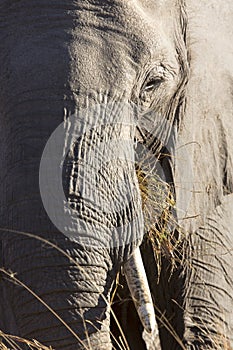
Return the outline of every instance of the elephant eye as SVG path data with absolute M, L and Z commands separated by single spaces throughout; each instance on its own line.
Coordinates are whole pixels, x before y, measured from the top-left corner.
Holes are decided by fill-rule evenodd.
M 154 78 L 153 78 L 146 83 L 143 88 L 144 92 L 149 93 L 153 91 L 164 81 L 163 77 L 156 77 Z
M 155 91 L 160 87 L 161 83 L 165 80 L 163 76 L 155 75 L 148 77 L 147 78 L 142 86 L 139 96 L 140 102 L 142 107 L 145 108 L 149 108 L 151 105 L 155 97 Z

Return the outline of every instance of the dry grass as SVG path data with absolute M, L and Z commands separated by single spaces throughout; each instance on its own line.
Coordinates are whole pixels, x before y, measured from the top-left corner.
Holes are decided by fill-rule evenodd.
M 163 255 L 170 260 L 172 266 L 175 267 L 177 260 L 180 260 L 175 252 L 180 242 L 175 236 L 176 230 L 178 228 L 178 224 L 175 219 L 173 213 L 175 209 L 175 200 L 170 186 L 166 182 L 162 181 L 160 177 L 150 169 L 145 169 L 145 165 L 141 171 L 140 164 L 136 170 L 141 194 L 144 219 L 145 233 L 145 237 L 151 241 L 153 247 L 156 260 L 157 263 L 158 275 L 160 275 L 161 267 L 161 258 Z M 178 232 L 181 232 L 180 227 Z
M 35 340 L 27 340 L 20 337 L 15 336 L 3 333 L 0 329 L 0 350 L 17 350 L 21 349 L 21 346 L 26 345 L 28 349 L 37 350 L 53 350 L 52 347 L 48 347 L 43 345 L 37 341 Z M 3 342 L 4 340 L 4 344 Z

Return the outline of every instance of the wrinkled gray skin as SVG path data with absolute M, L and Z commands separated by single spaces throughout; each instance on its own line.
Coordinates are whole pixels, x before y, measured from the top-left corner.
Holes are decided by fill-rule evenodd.
M 111 237 L 112 229 L 121 222 L 130 221 L 136 211 L 138 219 L 122 236 L 131 236 L 130 242 L 123 241 L 112 249 L 76 243 L 60 232 L 49 219 L 42 204 L 39 187 L 39 166 L 42 153 L 48 139 L 57 126 L 73 114 L 77 113 L 77 123 L 93 123 L 92 118 L 101 126 L 104 113 L 79 114 L 80 108 L 90 111 L 94 105 L 121 102 L 129 102 L 141 107 L 145 114 L 150 110 L 150 121 L 152 115 L 161 118 L 147 127 L 147 132 L 141 129 L 146 136 L 147 142 L 158 156 L 162 146 L 152 135 L 154 125 L 163 125 L 159 139 L 170 145 L 169 152 L 173 151 L 174 139 L 183 116 L 182 99 L 188 70 L 186 54 L 183 11 L 179 2 L 149 0 L 115 1 L 42 1 L 27 0 L 15 1 L 0 1 L 0 45 L 1 165 L 1 226 L 13 230 L 34 233 L 54 242 L 80 265 L 82 270 L 60 252 L 35 239 L 8 232 L 1 233 L 2 248 L 1 265 L 17 274 L 17 278 L 25 283 L 47 303 L 67 324 L 78 336 L 79 340 L 53 315 L 22 287 L 14 285 L 5 279 L 1 280 L 1 310 L 4 316 L 0 320 L 2 330 L 28 338 L 33 338 L 59 349 L 80 349 L 88 346 L 97 349 L 111 349 L 109 328 L 110 318 L 108 303 L 112 286 L 120 267 L 140 242 L 139 230 L 142 222 L 142 211 L 140 205 L 126 204 L 120 217 L 114 213 L 106 218 L 104 211 L 97 211 L 88 202 L 88 198 L 80 196 L 77 180 L 82 184 L 84 171 L 74 151 L 68 155 L 63 176 L 63 183 L 68 201 L 77 211 L 78 217 L 84 218 L 85 210 L 89 210 L 88 226 L 94 233 L 101 226 L 105 231 L 104 241 Z M 187 226 L 188 232 L 200 232 L 190 238 L 191 245 L 185 246 L 185 253 L 190 254 L 210 292 L 205 298 L 200 298 L 198 279 L 189 264 L 180 266 L 169 281 L 169 263 L 164 260 L 160 285 L 156 284 L 156 264 L 150 247 L 144 246 L 144 258 L 154 299 L 161 311 L 167 310 L 167 316 L 185 345 L 191 349 L 201 349 L 201 343 L 205 341 L 204 350 L 209 345 L 212 350 L 218 348 L 205 339 L 206 328 L 213 333 L 211 303 L 217 300 L 214 315 L 222 326 L 219 296 L 214 287 L 216 279 L 215 269 L 210 263 L 208 274 L 204 274 L 206 255 L 205 239 L 200 238 L 212 234 L 211 215 L 208 223 L 197 231 Z M 93 150 L 99 138 L 117 136 L 114 127 L 115 109 L 109 115 L 109 128 L 98 129 L 93 137 L 87 133 L 76 143 L 85 156 Z M 108 202 L 115 196 L 124 201 L 118 191 L 115 171 L 108 164 L 101 169 L 103 178 L 101 192 L 109 190 Z M 139 195 L 138 183 L 131 164 L 123 162 L 118 164 L 118 172 L 135 196 L 135 204 Z M 221 205 L 212 201 L 212 209 L 219 205 L 213 220 L 223 224 L 218 228 L 219 238 L 229 249 L 226 232 L 230 227 L 221 212 L 229 213 L 228 200 Z M 135 328 L 124 329 L 132 349 L 144 349 L 145 345 L 141 338 L 139 321 L 135 320 Z M 163 349 L 176 349 L 181 348 L 165 329 L 161 326 L 161 341 Z M 166 181 L 172 182 L 172 157 L 161 163 L 164 168 Z M 220 275 L 228 274 L 229 257 L 224 253 L 224 262 L 219 262 Z M 124 121 L 131 126 L 129 135 L 132 141 L 139 135 L 127 114 Z M 125 316 L 131 321 L 131 314 L 124 314 L 125 310 L 119 308 L 120 319 Z M 228 292 L 226 276 L 226 284 L 222 285 L 223 294 Z M 172 127 L 172 132 L 167 126 L 166 120 Z M 216 161 L 222 165 L 223 157 Z M 210 283 L 210 275 L 215 278 Z M 206 323 L 200 325 L 200 319 Z

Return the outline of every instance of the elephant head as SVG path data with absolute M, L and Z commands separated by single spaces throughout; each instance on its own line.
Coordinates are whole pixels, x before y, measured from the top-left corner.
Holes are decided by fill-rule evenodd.
M 141 197 L 135 169 L 135 144 L 142 143 L 157 157 L 163 148 L 169 144 L 168 153 L 172 153 L 172 146 L 183 108 L 183 91 L 187 76 L 187 56 L 185 44 L 185 15 L 183 1 L 110 0 L 61 1 L 57 0 L 45 1 L 23 0 L 16 2 L 0 1 L 0 9 L 2 14 L 0 39 L 1 127 L 1 226 L 6 229 L 2 235 L 2 265 L 7 269 L 17 273 L 17 285 L 4 281 L 4 299 L 7 306 L 7 330 L 27 338 L 33 338 L 58 349 L 111 348 L 109 325 L 110 319 L 110 292 L 120 266 L 126 262 L 141 242 L 144 233 Z

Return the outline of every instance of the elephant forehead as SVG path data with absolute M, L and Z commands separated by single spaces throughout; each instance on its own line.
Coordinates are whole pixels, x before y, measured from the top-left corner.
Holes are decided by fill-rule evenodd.
M 135 84 L 136 77 L 144 67 L 159 62 L 168 61 L 168 66 L 177 67 L 176 47 L 174 41 L 174 18 L 176 14 L 172 12 L 175 6 L 166 8 L 162 3 L 169 2 L 164 0 L 81 0 L 69 0 L 62 2 L 55 0 L 48 1 L 24 0 L 13 2 L 8 0 L 0 4 L 0 9 L 3 14 L 0 38 L 1 44 L 5 46 L 9 52 L 8 58 L 12 73 L 12 85 L 15 80 L 24 79 L 22 86 L 35 84 L 36 88 L 45 86 L 44 82 L 47 81 L 50 86 L 70 86 L 72 91 L 79 91 L 80 85 L 84 86 L 85 90 L 106 91 L 119 88 L 130 92 Z M 176 0 L 168 0 L 175 4 Z
M 158 49 L 165 40 L 163 28 L 164 21 L 166 21 L 166 15 L 161 20 L 162 9 L 160 5 L 155 6 L 156 1 L 140 1 L 136 0 L 126 1 L 119 0 L 105 1 L 90 0 L 86 2 L 78 2 L 77 8 L 73 10 L 73 15 L 75 26 L 75 31 L 78 36 L 82 28 L 86 33 L 89 29 L 93 38 L 100 38 L 100 36 L 106 40 L 110 39 L 117 44 L 120 42 L 127 45 L 133 49 L 133 55 L 139 56 L 143 53 L 145 55 L 149 53 L 153 53 L 153 49 Z M 166 22 L 166 30 L 168 34 L 169 23 Z M 167 17 L 169 17 L 169 11 L 167 11 Z
M 138 68 L 145 66 L 149 62 L 167 60 L 174 66 L 176 58 L 174 40 L 169 37 L 169 30 L 164 28 L 164 22 L 160 19 L 161 11 L 161 6 L 155 6 L 155 0 L 152 7 L 152 1 L 122 1 L 117 0 L 111 1 L 100 1 L 92 0 L 78 4 L 76 9 L 72 11 L 74 26 L 71 32 L 72 36 L 72 41 L 69 46 L 71 57 L 71 68 L 77 73 L 70 76 L 78 76 L 89 85 L 93 87 L 100 84 L 103 86 L 104 79 L 108 85 L 110 76 L 115 86 L 122 81 L 127 85 L 127 79 L 133 81 Z M 89 79 L 87 72 L 87 65 L 89 68 Z

